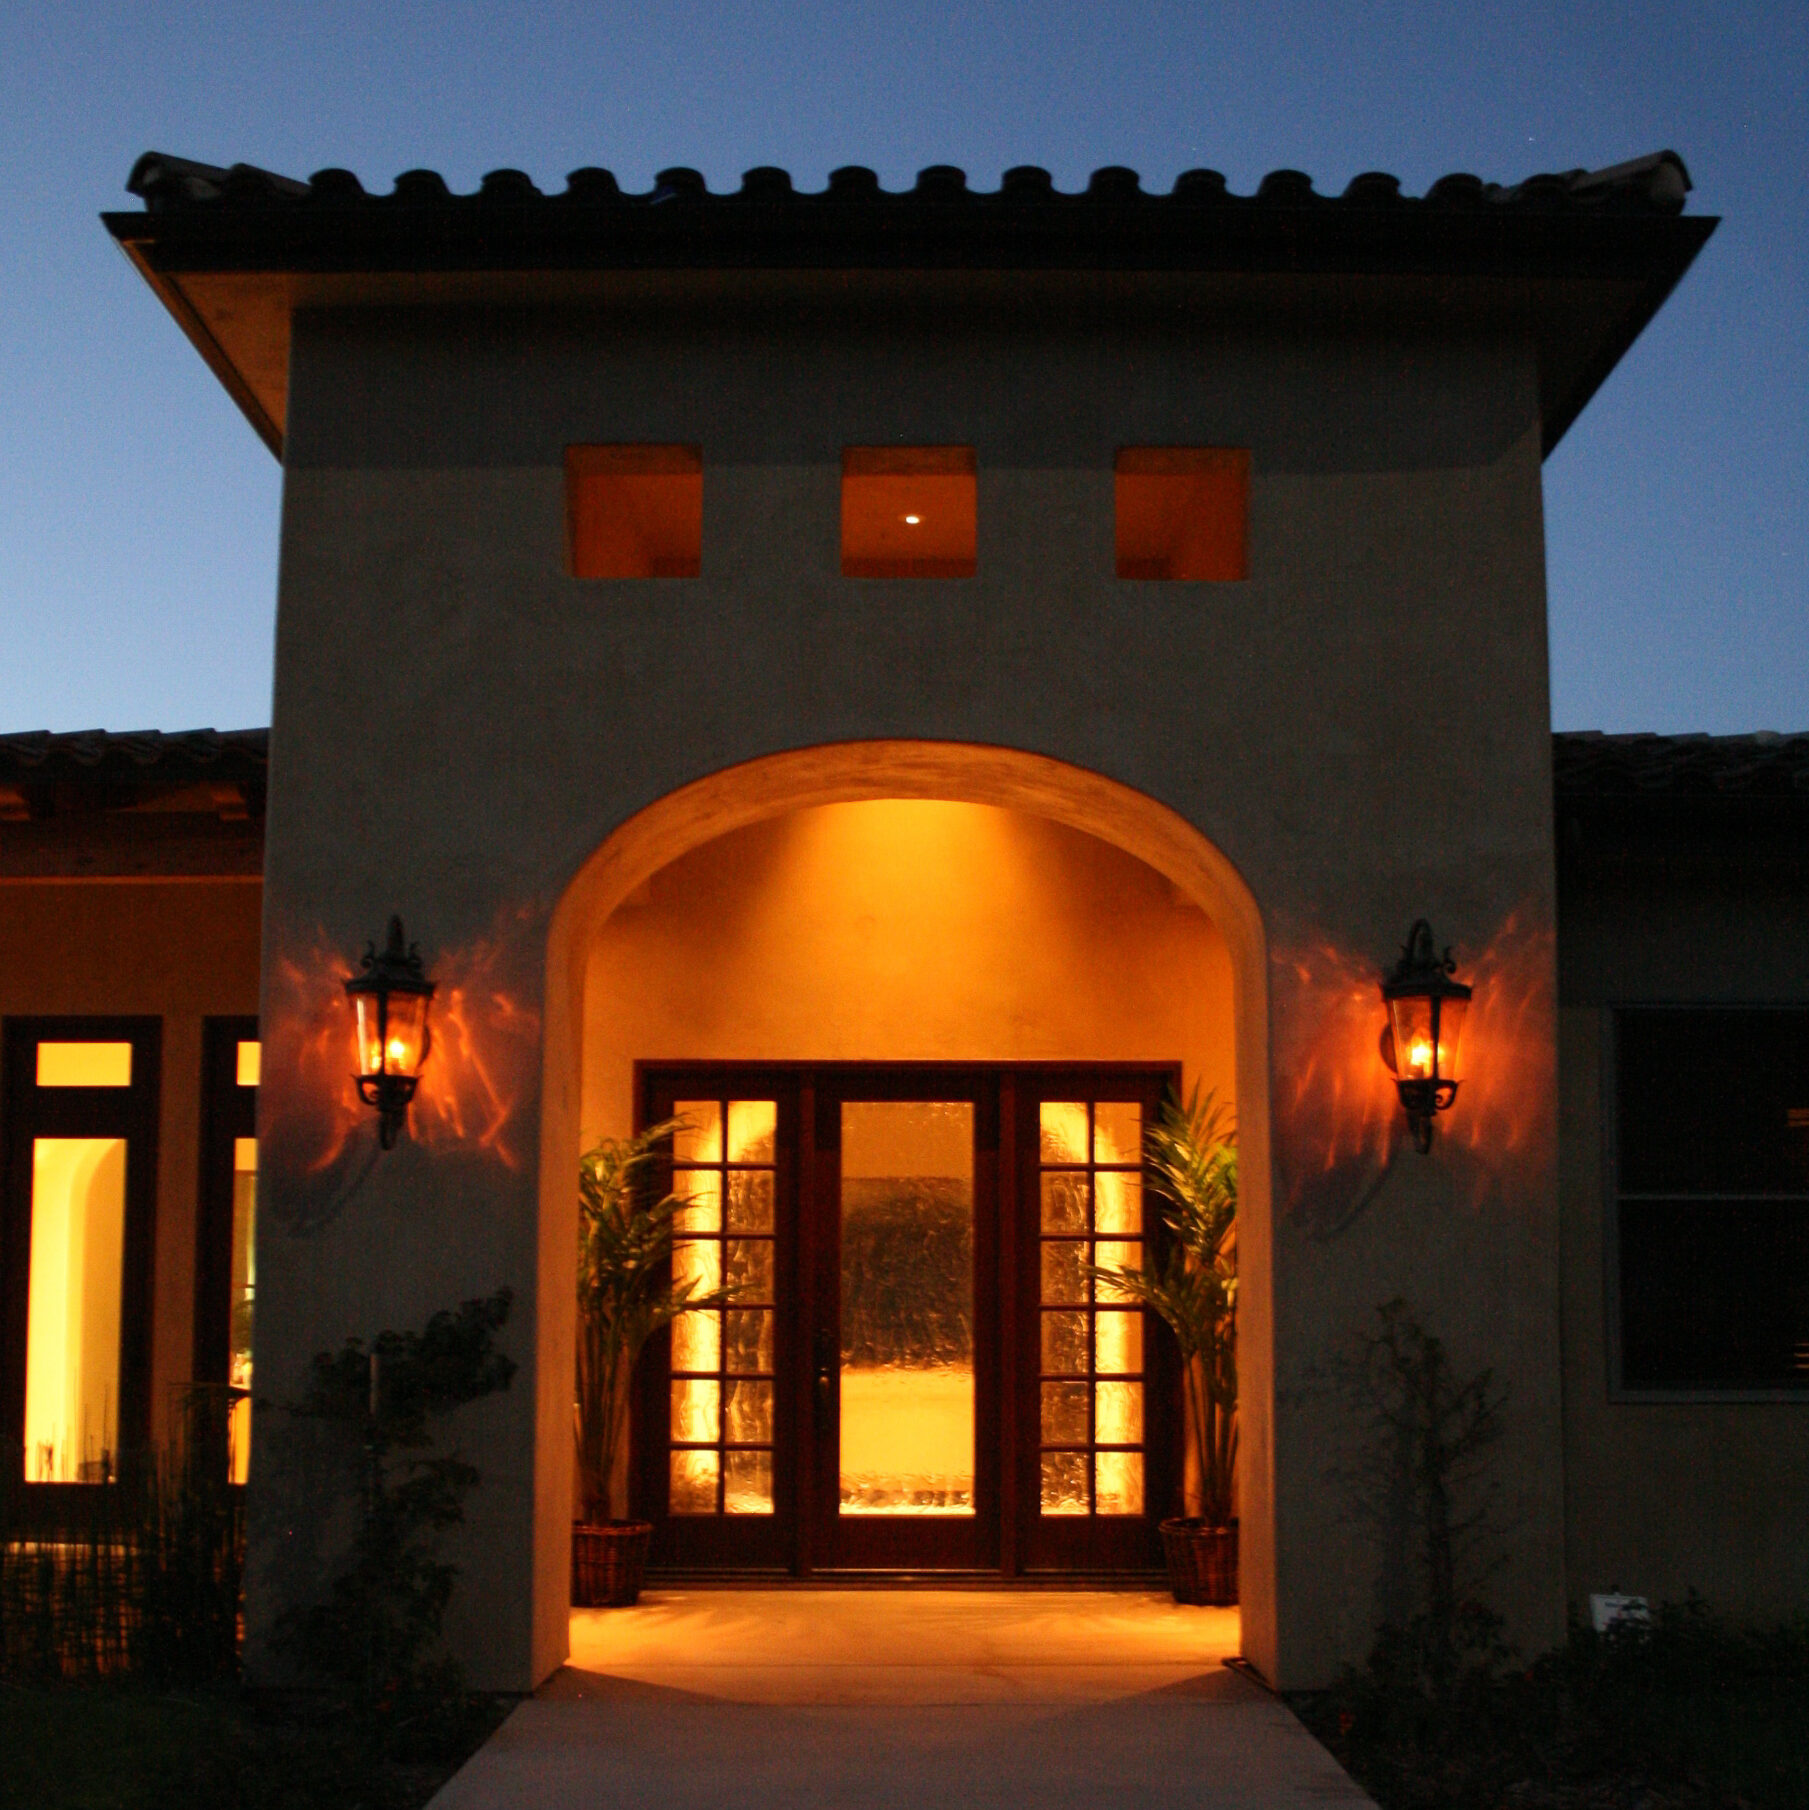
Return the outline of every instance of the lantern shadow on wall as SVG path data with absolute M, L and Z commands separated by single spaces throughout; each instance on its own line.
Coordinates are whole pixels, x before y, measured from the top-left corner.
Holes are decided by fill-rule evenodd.
M 1315 925 L 1283 942 L 1276 963 L 1288 978 L 1278 994 L 1274 1075 L 1278 1200 L 1288 1218 L 1314 1239 L 1334 1238 L 1366 1212 L 1386 1189 L 1400 1154 L 1413 1142 L 1397 1076 L 1377 1053 L 1383 1032 L 1394 1029 L 1382 988 L 1393 971 Z M 1519 1188 L 1547 1156 L 1555 1123 L 1554 940 L 1546 901 L 1529 898 L 1505 913 L 1481 944 L 1463 945 L 1462 974 L 1474 992 L 1463 1028 L 1460 1068 L 1440 1072 L 1463 1083 L 1456 1111 L 1439 1115 L 1438 1162 L 1421 1170 L 1417 1189 L 1447 1195 L 1452 1205 L 1471 1212 L 1503 1200 L 1503 1188 Z
M 530 1103 L 540 1079 L 541 1037 L 532 964 L 545 924 L 531 908 L 510 907 L 485 932 L 432 953 L 431 1057 L 416 1065 L 416 1088 L 407 1106 L 408 1141 L 424 1151 L 464 1155 L 518 1173 L 525 1163 L 523 1108 Z M 317 926 L 273 930 L 264 1022 L 264 1085 L 260 1099 L 260 1134 L 267 1171 L 293 1178 L 312 1197 L 325 1182 L 334 1198 L 293 1199 L 289 1210 L 304 1225 L 336 1216 L 349 1162 L 362 1151 L 374 1160 L 382 1144 L 360 1134 L 376 1125 L 356 1078 L 372 1071 L 357 1022 L 357 994 L 346 995 L 347 957 L 344 943 Z

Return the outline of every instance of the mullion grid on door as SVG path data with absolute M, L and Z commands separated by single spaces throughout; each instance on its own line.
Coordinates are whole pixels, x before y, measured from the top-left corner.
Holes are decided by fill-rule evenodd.
M 1142 1513 L 1144 1493 L 1144 1368 L 1142 1311 L 1108 1283 L 1089 1278 L 1089 1264 L 1137 1268 L 1142 1262 L 1141 1106 L 1136 1102 L 1087 1101 L 1043 1102 L 1039 1126 L 1040 1310 L 1039 1344 L 1040 1506 L 1043 1515 L 1125 1515 Z
M 734 1291 L 728 1306 L 682 1313 L 674 1319 L 671 1342 L 668 1481 L 670 1512 L 683 1515 L 770 1514 L 773 1509 L 776 1131 L 776 1102 L 769 1100 L 680 1100 L 674 1105 L 673 1191 L 681 1201 L 675 1217 L 673 1280 L 695 1284 L 694 1293 L 708 1293 L 726 1282 Z

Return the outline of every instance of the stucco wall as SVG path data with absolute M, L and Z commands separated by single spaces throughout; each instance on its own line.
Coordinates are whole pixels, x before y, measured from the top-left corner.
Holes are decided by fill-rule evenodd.
M 151 1406 L 154 1438 L 165 1433 L 175 1391 L 192 1377 L 203 1018 L 255 1014 L 258 994 L 261 887 L 255 882 L 0 883 L 0 1016 L 149 1016 L 162 1018 L 157 1207 L 153 1289 Z
M 944 316 L 920 299 L 896 319 L 791 308 L 650 316 L 300 315 L 291 374 L 267 874 L 265 1244 L 258 1363 L 277 1388 L 317 1349 L 508 1281 L 518 1292 L 516 1391 L 469 1411 L 460 1435 L 485 1470 L 466 1544 L 454 1636 L 483 1682 L 527 1684 L 560 1656 L 558 1529 L 570 1459 L 554 1452 L 570 1335 L 557 1249 L 569 1223 L 539 1205 L 540 1033 L 565 1034 L 565 977 L 544 970 L 550 914 L 583 859 L 631 814 L 704 774 L 783 749 L 896 736 L 1028 750 L 1106 776 L 1175 810 L 1229 857 L 1261 909 L 1270 953 L 1274 1219 L 1249 1225 L 1247 1499 L 1264 1503 L 1247 1645 L 1282 1682 L 1315 1683 L 1364 1645 L 1375 1607 L 1379 1541 L 1331 1477 L 1365 1432 L 1326 1379 L 1379 1302 L 1403 1294 L 1467 1368 L 1491 1362 L 1515 1390 L 1502 1476 L 1513 1558 L 1498 1587 L 1519 1638 L 1536 1647 L 1561 1631 L 1563 1572 L 1558 1375 L 1548 712 L 1536 389 L 1530 355 L 1511 335 L 1252 327 L 1179 310 L 1129 323 L 1113 310 Z M 345 1117 L 343 1066 L 314 1061 L 336 975 L 395 909 L 437 965 L 507 994 L 513 1015 L 469 1043 L 484 1079 L 352 1187 L 367 1130 Z M 698 441 L 705 451 L 704 553 L 698 580 L 578 583 L 562 575 L 561 448 L 590 440 Z M 1253 448 L 1249 581 L 1221 586 L 1120 583 L 1112 575 L 1111 460 L 1118 444 L 1206 442 Z M 974 444 L 979 466 L 979 575 L 959 582 L 842 580 L 835 536 L 841 447 L 885 442 Z M 1398 1119 L 1375 1057 L 1377 974 L 1422 912 L 1484 985 L 1473 1024 L 1475 1074 L 1432 1158 L 1398 1155 Z M 305 1472 L 276 1454 L 253 1481 L 253 1635 L 318 1566 Z
M 1809 1402 L 1625 1400 L 1611 1390 L 1607 1221 L 1608 1189 L 1604 1058 L 1615 1004 L 1772 1004 L 1809 1002 L 1809 898 L 1799 869 L 1699 863 L 1684 857 L 1667 868 L 1643 866 L 1573 884 L 1565 891 L 1561 1025 L 1564 1360 L 1568 1564 L 1574 1596 L 1615 1588 L 1675 1601 L 1695 1590 L 1717 1611 L 1767 1624 L 1809 1603 L 1809 1550 L 1800 1533 L 1809 1522 Z
M 590 954 L 585 1000 L 583 1136 L 620 1135 L 631 1127 L 633 1063 L 641 1059 L 876 1061 L 1181 1061 L 1185 1087 L 1198 1083 L 1235 1108 L 1231 968 L 1219 931 L 1159 874 L 1104 842 L 1042 819 L 983 806 L 902 800 L 818 807 L 770 820 L 707 843 L 659 872 L 606 920 Z

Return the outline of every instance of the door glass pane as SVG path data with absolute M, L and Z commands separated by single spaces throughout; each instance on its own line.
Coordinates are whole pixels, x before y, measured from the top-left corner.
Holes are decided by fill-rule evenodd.
M 1144 1366 L 1143 1315 L 1126 1291 L 1105 1279 L 1090 1279 L 1090 1268 L 1137 1269 L 1143 1264 L 1142 1109 L 1136 1101 L 1045 1102 L 1041 1108 L 1041 1512 L 1046 1515 L 1138 1515 L 1144 1513 Z
M 974 1513 L 973 1237 L 974 1233 L 974 1112 L 971 1102 L 848 1102 L 842 1106 L 841 1247 L 840 1512 L 845 1515 L 964 1516 Z
M 775 1181 L 777 1106 L 774 1100 L 680 1100 L 673 1109 L 682 1126 L 674 1135 L 671 1191 L 679 1198 L 672 1261 L 673 1280 L 703 1295 L 726 1285 L 732 1292 L 732 1306 L 683 1312 L 673 1321 L 670 1346 L 668 1510 L 675 1515 L 770 1514 L 774 1511 L 772 1449 L 774 1441 Z
M 36 1084 L 41 1087 L 130 1087 L 133 1045 L 129 1042 L 66 1042 L 44 1041 L 37 1045 Z
M 34 1140 L 30 1239 L 24 1465 L 28 1480 L 54 1482 L 108 1482 L 112 1477 L 117 1432 L 127 1142 L 121 1138 L 42 1138 Z
M 251 1396 L 253 1368 L 253 1326 L 256 1283 L 255 1224 L 258 1144 L 255 1138 L 234 1139 L 233 1211 L 230 1286 L 230 1343 L 228 1380 L 232 1394 L 228 1428 L 230 1477 L 235 1484 L 248 1481 L 251 1431 Z M 240 1043 L 240 1052 L 258 1045 Z

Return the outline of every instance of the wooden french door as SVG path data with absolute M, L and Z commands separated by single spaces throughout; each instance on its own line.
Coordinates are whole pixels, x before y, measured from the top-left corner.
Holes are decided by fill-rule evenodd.
M 1174 1364 L 1139 1312 L 1090 1275 L 1090 1265 L 1139 1262 L 1154 1227 L 1142 1186 L 1142 1135 L 1172 1069 L 905 1065 L 644 1066 L 639 1087 L 642 1124 L 677 1119 L 664 1177 L 680 1199 L 674 1273 L 733 1293 L 727 1306 L 684 1315 L 648 1347 L 637 1375 L 632 1457 L 636 1511 L 655 1522 L 655 1565 L 819 1573 L 1138 1571 L 1157 1563 L 1154 1521 L 1179 1505 Z

